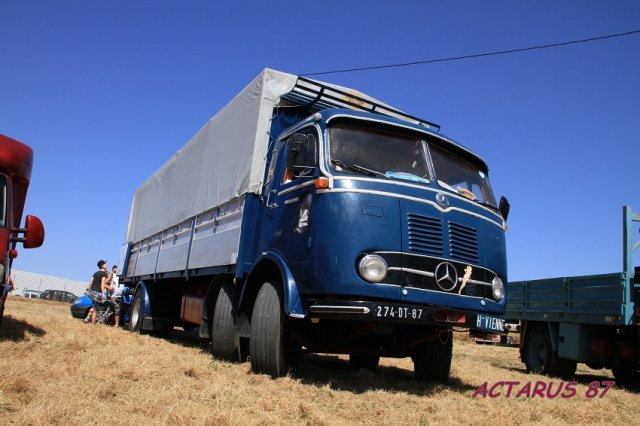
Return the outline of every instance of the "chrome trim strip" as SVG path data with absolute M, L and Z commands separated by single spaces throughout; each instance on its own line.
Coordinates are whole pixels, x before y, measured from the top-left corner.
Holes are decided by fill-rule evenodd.
M 353 177 L 345 176 L 334 176 L 334 181 L 347 180 L 358 181 L 402 186 L 438 193 L 443 193 L 449 197 L 455 198 L 473 205 L 495 216 L 501 221 L 503 220 L 499 214 L 487 207 L 477 203 L 475 203 L 467 198 L 454 193 L 449 192 L 444 188 L 440 189 L 413 184 L 408 182 L 404 182 L 393 180 L 378 179 L 354 176 Z
M 284 201 L 285 206 L 286 205 L 298 202 L 299 201 L 299 197 L 295 197 Z
M 368 307 L 346 306 L 322 305 L 314 305 L 309 308 L 309 312 L 314 313 L 336 314 L 349 313 L 357 314 L 361 314 L 365 315 L 370 313 L 370 309 Z
M 454 207 L 449 207 L 445 209 L 441 208 L 438 204 L 432 201 L 400 194 L 380 191 L 376 191 L 356 189 L 351 189 L 335 188 L 329 190 L 325 189 L 316 191 L 319 193 L 360 193 L 377 195 L 398 198 L 421 203 L 431 205 L 441 212 L 446 213 L 453 211 L 457 211 L 486 221 L 502 229 L 504 229 L 502 224 L 499 224 L 492 220 L 476 213 L 471 212 L 467 210 Z
M 470 279 L 466 283 L 473 284 L 487 286 L 491 287 L 493 285 L 490 283 L 484 282 L 476 280 Z M 462 282 L 463 280 L 463 278 L 459 278 L 459 281 Z
M 412 273 L 418 275 L 424 276 L 432 278 L 436 275 L 435 274 L 430 272 L 419 270 L 409 268 L 399 267 L 389 267 L 389 270 L 393 270 Z
M 289 187 L 279 192 L 277 195 L 280 196 L 284 195 L 288 193 L 304 187 L 312 185 L 315 183 L 315 179 L 311 179 L 301 184 Z

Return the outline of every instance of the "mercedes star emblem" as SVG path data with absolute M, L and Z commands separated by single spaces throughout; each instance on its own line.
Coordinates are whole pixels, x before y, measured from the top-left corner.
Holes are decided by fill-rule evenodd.
M 438 205 L 442 208 L 446 208 L 445 209 L 449 207 L 449 202 L 448 198 L 445 194 L 441 193 L 437 193 L 436 196 L 436 201 Z
M 454 266 L 450 263 L 446 262 L 442 262 L 436 267 L 435 274 L 435 278 L 436 282 L 441 289 L 445 291 L 450 291 L 454 289 L 458 282 L 458 274 Z

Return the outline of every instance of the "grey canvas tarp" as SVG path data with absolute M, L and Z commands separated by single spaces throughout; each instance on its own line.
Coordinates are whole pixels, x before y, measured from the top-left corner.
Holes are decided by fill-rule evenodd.
M 192 216 L 244 194 L 258 190 L 263 178 L 270 125 L 273 109 L 278 103 L 281 96 L 291 91 L 297 80 L 296 76 L 272 70 L 266 69 L 220 111 L 206 123 L 198 133 L 164 165 L 136 190 L 131 210 L 126 241 L 135 242 L 155 234 Z
M 259 192 L 264 176 L 266 155 L 269 144 L 269 132 L 274 109 L 282 103 L 286 105 L 315 103 L 318 109 L 333 107 L 374 110 L 367 106 L 375 104 L 376 111 L 385 108 L 386 114 L 406 119 L 406 115 L 379 101 L 355 90 L 336 85 L 298 78 L 297 76 L 265 68 L 262 73 L 204 125 L 200 131 L 164 165 L 136 190 L 132 204 L 125 242 L 139 242 L 201 213 L 231 201 L 245 194 Z M 335 91 L 332 97 L 322 97 L 324 90 Z

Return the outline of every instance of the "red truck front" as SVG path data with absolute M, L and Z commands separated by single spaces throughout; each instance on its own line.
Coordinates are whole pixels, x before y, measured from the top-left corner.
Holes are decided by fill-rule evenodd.
M 44 227 L 38 217 L 27 215 L 23 229 L 20 225 L 30 179 L 33 160 L 33 152 L 30 147 L 18 141 L 0 134 L 0 289 L 0 323 L 3 317 L 6 298 L 11 289 L 11 268 L 13 260 L 18 254 L 16 247 L 17 243 L 21 242 L 25 248 L 35 248 L 42 245 L 44 238 Z

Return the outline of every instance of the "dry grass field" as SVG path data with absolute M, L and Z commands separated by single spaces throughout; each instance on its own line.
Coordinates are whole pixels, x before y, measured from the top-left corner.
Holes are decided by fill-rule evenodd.
M 0 424 L 40 425 L 44 424 L 221 425 L 286 424 L 337 425 L 344 424 L 384 425 L 492 424 L 640 424 L 640 394 L 614 387 L 602 398 L 588 398 L 586 394 L 591 381 L 613 380 L 608 372 L 591 370 L 580 365 L 576 376 L 575 395 L 568 398 L 515 397 L 515 393 L 528 383 L 542 382 L 557 387 L 562 383 L 559 379 L 527 374 L 519 361 L 517 349 L 474 344 L 461 333 L 455 340 L 451 382 L 446 385 L 423 384 L 413 380 L 411 360 L 382 359 L 378 372 L 350 370 L 345 357 L 329 356 L 304 356 L 288 377 L 274 380 L 266 376 L 252 374 L 248 363 L 236 364 L 212 360 L 204 343 L 184 338 L 177 332 L 164 339 L 135 334 L 108 326 L 93 326 L 71 318 L 68 304 L 9 297 L 0 336 Z M 490 386 L 502 381 L 519 382 L 510 396 L 501 395 L 495 398 L 472 397 L 485 381 Z

